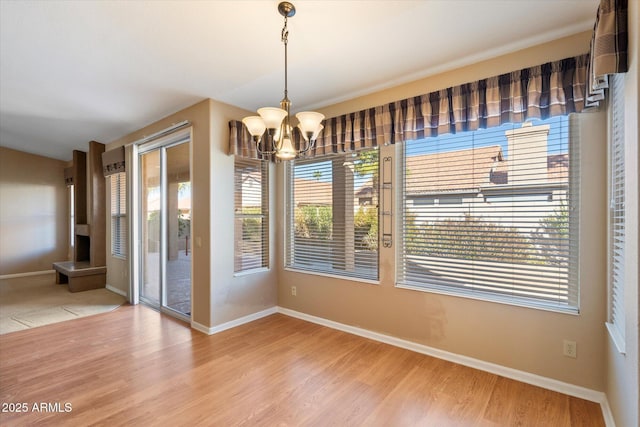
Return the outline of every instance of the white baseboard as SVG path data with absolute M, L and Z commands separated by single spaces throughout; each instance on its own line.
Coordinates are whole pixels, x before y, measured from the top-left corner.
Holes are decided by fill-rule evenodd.
M 54 272 L 56 271 L 52 269 L 50 270 L 38 271 L 21 273 L 2 275 L 0 275 L 0 280 L 5 279 L 33 276 L 56 273 Z
M 127 292 L 108 284 L 105 285 L 106 289 L 117 294 L 122 296 L 128 299 L 128 295 Z
M 208 327 L 192 320 L 191 321 L 191 328 L 203 333 L 209 335 L 211 334 Z
M 511 368 L 469 357 L 460 355 L 391 336 L 348 325 L 281 307 L 278 307 L 278 313 L 304 320 L 363 337 L 430 356 L 445 360 L 505 377 L 547 389 L 601 404 L 605 415 L 605 405 L 608 406 L 605 393 L 601 392 Z
M 255 320 L 274 314 L 278 312 L 278 307 L 272 307 L 267 309 L 221 324 L 212 327 L 208 327 L 192 320 L 191 325 L 192 328 L 209 335 L 221 332 L 228 329 L 248 323 Z
M 616 427 L 616 426 L 612 411 L 607 398 L 605 396 L 603 401 L 601 402 L 600 403 L 602 412 L 606 427 Z

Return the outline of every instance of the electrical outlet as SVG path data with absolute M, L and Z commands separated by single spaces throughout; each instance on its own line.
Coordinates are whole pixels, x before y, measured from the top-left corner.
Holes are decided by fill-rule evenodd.
M 576 358 L 577 356 L 577 345 L 575 341 L 564 340 L 563 343 L 563 352 L 564 356 L 572 358 Z
M 291 286 L 291 295 L 293 296 L 297 296 L 297 290 L 296 286 Z

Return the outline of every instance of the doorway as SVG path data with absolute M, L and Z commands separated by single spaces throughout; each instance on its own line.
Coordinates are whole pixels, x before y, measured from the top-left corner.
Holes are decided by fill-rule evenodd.
M 138 188 L 140 212 L 138 227 L 140 239 L 139 250 L 138 292 L 140 301 L 163 312 L 188 321 L 191 316 L 191 273 L 192 267 L 191 238 L 191 189 L 190 132 L 180 132 L 166 138 L 141 145 L 138 149 L 138 167 L 139 173 Z

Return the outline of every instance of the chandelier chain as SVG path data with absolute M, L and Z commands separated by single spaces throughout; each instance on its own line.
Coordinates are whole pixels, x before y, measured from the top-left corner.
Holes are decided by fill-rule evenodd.
M 288 85 L 287 56 L 288 34 L 287 20 L 287 16 L 285 14 L 284 21 L 284 25 L 281 34 L 281 40 L 284 44 L 284 60 L 285 64 L 284 69 L 284 100 L 288 100 Z

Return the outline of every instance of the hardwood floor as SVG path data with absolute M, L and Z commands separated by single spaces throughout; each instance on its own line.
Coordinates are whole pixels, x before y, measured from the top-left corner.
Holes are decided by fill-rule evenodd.
M 331 425 L 412 426 L 604 426 L 599 404 L 568 396 L 278 314 L 211 336 L 190 329 L 181 323 L 142 306 L 124 306 L 113 312 L 71 321 L 73 328 L 66 322 L 0 336 L 0 424 L 4 426 L 31 425 L 104 425 L 321 426 Z M 3 412 L 22 403 L 26 404 L 27 413 Z M 49 411 L 33 411 L 34 404 Z

